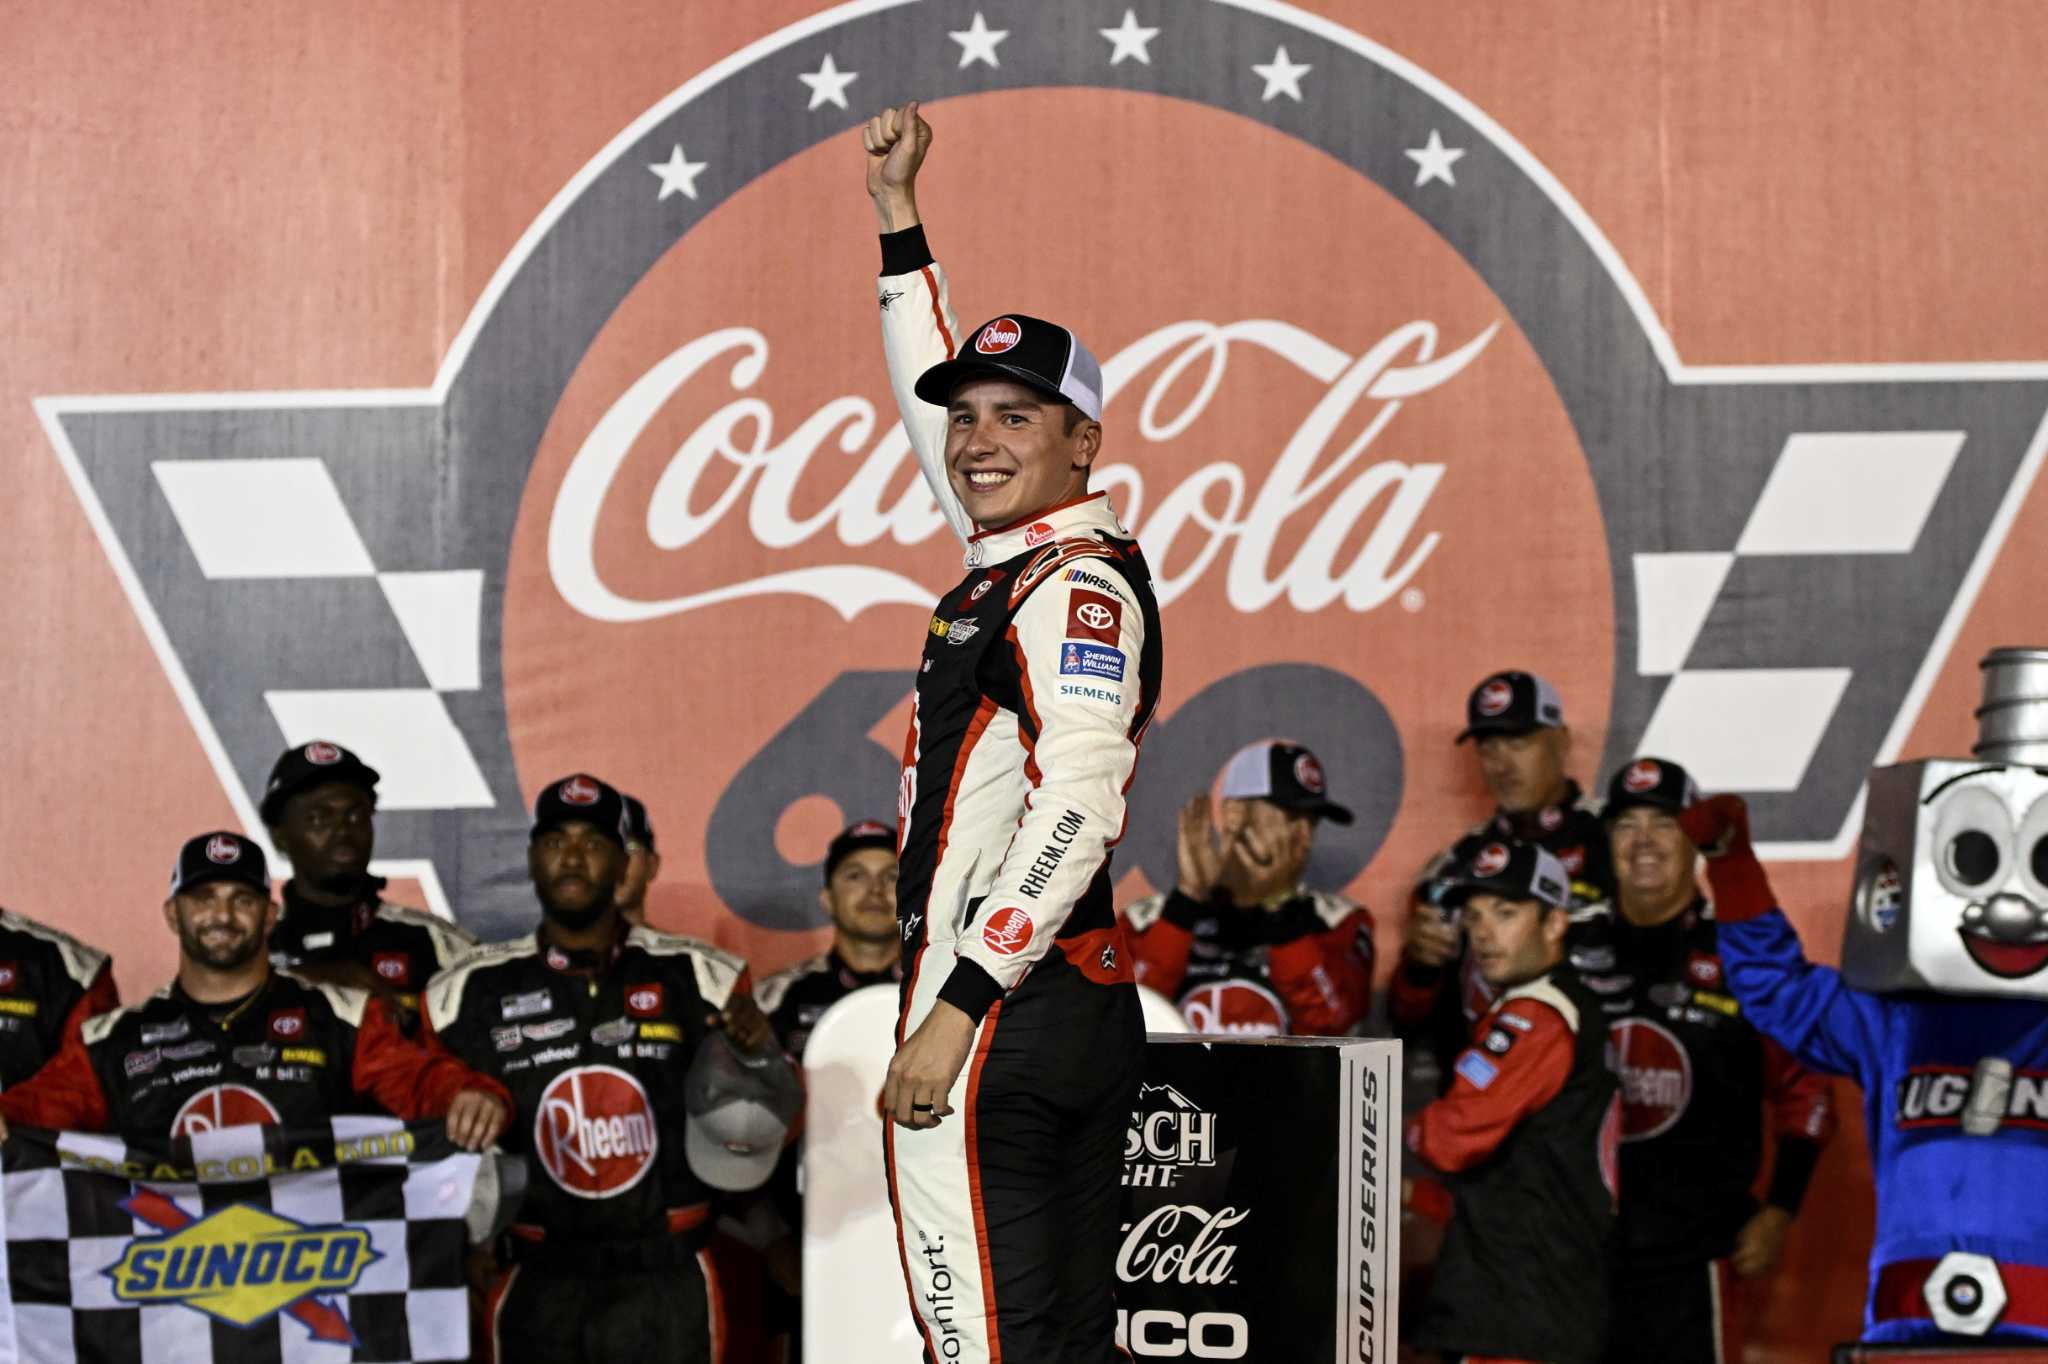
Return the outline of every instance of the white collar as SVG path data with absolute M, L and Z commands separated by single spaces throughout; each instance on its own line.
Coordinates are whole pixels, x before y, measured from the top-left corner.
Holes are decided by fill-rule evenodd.
M 1041 511 L 1002 526 L 985 529 L 969 538 L 964 563 L 970 570 L 991 563 L 999 563 L 1026 551 L 1077 534 L 1100 530 L 1117 539 L 1131 539 L 1109 505 L 1106 491 L 1094 493 Z

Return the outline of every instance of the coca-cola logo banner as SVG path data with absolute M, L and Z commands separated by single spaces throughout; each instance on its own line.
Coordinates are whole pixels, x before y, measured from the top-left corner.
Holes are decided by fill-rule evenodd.
M 425 390 L 44 397 L 37 410 L 145 630 L 248 829 L 266 771 L 282 745 L 332 738 L 381 770 L 379 854 L 426 869 L 485 935 L 528 923 L 525 796 L 562 771 L 588 769 L 649 801 L 674 875 L 766 931 L 813 925 L 816 861 L 831 830 L 889 805 L 917 634 L 960 559 L 913 467 L 881 373 L 866 222 L 850 131 L 878 102 L 922 94 L 940 131 L 926 204 L 966 314 L 1057 316 L 1103 357 L 1108 440 L 1098 474 L 1155 567 L 1167 644 L 1166 694 L 1147 746 L 1119 868 L 1171 885 L 1174 808 L 1247 740 L 1282 735 L 1313 746 L 1357 824 L 1319 837 L 1313 880 L 1341 888 L 1383 851 L 1409 865 L 1454 822 L 1455 798 L 1407 778 L 1417 743 L 1448 744 L 1464 687 L 1501 667 L 1524 666 L 1558 683 L 1575 723 L 1606 724 L 1602 772 L 1645 749 L 1684 763 L 1705 787 L 1745 792 L 1778 853 L 1845 853 L 1866 768 L 1895 754 L 2036 463 L 2048 387 L 2039 368 L 1686 366 L 1624 259 L 1513 131 L 1406 59 L 1333 22 L 1260 0 L 1180 5 L 1139 27 L 1095 2 L 850 4 L 781 30 L 688 79 L 595 154 L 532 224 L 481 297 Z M 948 234 L 945 218 L 1046 127 L 1080 128 L 1116 175 L 1113 210 Z M 1271 221 L 1215 195 L 1216 165 L 1259 168 Z M 1535 552 L 1570 537 L 1604 543 L 1605 559 Z M 777 841 L 792 818 L 819 838 Z

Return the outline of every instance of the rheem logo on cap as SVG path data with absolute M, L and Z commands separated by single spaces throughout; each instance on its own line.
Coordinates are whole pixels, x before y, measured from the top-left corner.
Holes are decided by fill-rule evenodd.
M 1014 348 L 1021 340 L 1021 327 L 1013 318 L 1002 317 L 988 323 L 977 336 L 974 344 L 977 352 L 990 355 L 1004 353 Z
M 990 951 L 1003 956 L 1015 955 L 1025 948 L 1033 936 L 1034 928 L 1030 917 L 1020 908 L 1009 906 L 998 910 L 984 926 L 983 941 Z
M 1632 764 L 1625 772 L 1623 778 L 1624 789 L 1632 793 L 1648 792 L 1658 786 L 1662 778 L 1661 767 L 1655 760 L 1644 759 Z
M 1319 761 L 1311 753 L 1303 752 L 1295 758 L 1293 768 L 1296 781 L 1305 791 L 1315 795 L 1323 795 L 1325 787 L 1325 777 Z
M 579 806 L 595 805 L 600 797 L 600 790 L 592 780 L 579 774 L 564 781 L 558 790 L 558 796 L 564 803 Z
M 305 746 L 302 752 L 304 757 L 309 763 L 319 766 L 329 766 L 340 762 L 343 754 L 339 747 L 324 741 L 315 741 Z
M 1472 870 L 1475 875 L 1482 878 L 1488 878 L 1498 875 L 1507 868 L 1511 857 L 1508 850 L 1502 843 L 1490 843 L 1473 858 Z
M 1488 716 L 1496 716 L 1505 712 L 1512 703 L 1514 695 L 1512 684 L 1505 679 L 1497 678 L 1486 683 L 1480 690 L 1477 702 L 1479 713 Z
M 204 850 L 206 856 L 211 862 L 221 865 L 231 865 L 240 861 L 242 854 L 240 846 L 237 841 L 226 835 L 215 835 L 209 839 Z

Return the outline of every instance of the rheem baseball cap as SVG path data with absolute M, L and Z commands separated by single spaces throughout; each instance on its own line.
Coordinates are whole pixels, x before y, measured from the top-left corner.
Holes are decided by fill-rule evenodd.
M 589 775 L 579 773 L 560 779 L 543 789 L 536 801 L 531 836 L 536 836 L 571 822 L 585 822 L 593 825 L 623 848 L 627 843 L 625 800 L 615 788 Z
M 625 838 L 629 847 L 637 846 L 651 852 L 657 851 L 656 839 L 645 804 L 636 797 L 621 793 L 624 815 Z
M 271 771 L 258 811 L 266 826 L 275 826 L 283 819 L 285 803 L 296 794 L 332 783 L 354 785 L 374 797 L 380 774 L 347 749 L 330 741 L 316 740 L 287 750 L 278 758 Z
M 772 1042 L 761 1052 L 742 1052 L 723 1029 L 711 1031 L 700 1046 L 685 1077 L 685 1153 L 691 1170 L 709 1186 L 726 1191 L 743 1191 L 759 1187 L 772 1173 L 802 1104 L 801 1089 L 790 1063 Z
M 1013 312 L 994 318 L 975 329 L 955 357 L 926 369 L 917 379 L 913 392 L 924 401 L 944 408 L 959 384 L 975 378 L 1008 378 L 1072 405 L 1092 420 L 1101 420 L 1103 383 L 1100 364 L 1067 327 Z
M 1457 737 L 1457 743 L 1492 734 L 1520 734 L 1539 728 L 1563 728 L 1565 723 L 1561 699 L 1555 688 L 1539 675 L 1517 670 L 1494 673 L 1481 682 L 1467 698 L 1467 726 Z
M 894 852 L 897 846 L 895 830 L 887 824 L 874 820 L 862 820 L 851 825 L 836 835 L 828 847 L 823 864 L 824 879 L 828 884 L 838 865 L 854 852 L 871 848 L 885 849 Z
M 1676 814 L 1700 800 L 1699 789 L 1684 768 L 1676 763 L 1654 758 L 1640 758 L 1616 772 L 1610 782 L 1601 814 L 1603 820 L 1611 821 L 1630 807 L 1646 806 Z
M 225 880 L 247 885 L 268 896 L 270 887 L 265 855 L 259 846 L 239 834 L 227 831 L 217 831 L 196 836 L 186 841 L 182 847 L 172 873 L 170 891 L 172 895 L 182 894 L 207 883 Z
M 1533 900 L 1550 907 L 1563 907 L 1569 903 L 1570 879 L 1559 859 L 1538 845 L 1513 839 L 1492 839 L 1478 845 L 1448 870 L 1438 903 L 1447 908 L 1460 908 L 1474 893 L 1487 893 L 1518 901 Z
M 1352 811 L 1328 798 L 1325 774 L 1320 762 L 1307 747 L 1283 741 L 1258 741 L 1240 750 L 1225 768 L 1219 793 L 1223 799 L 1265 799 L 1291 812 L 1326 817 L 1338 824 L 1349 825 L 1354 821 Z

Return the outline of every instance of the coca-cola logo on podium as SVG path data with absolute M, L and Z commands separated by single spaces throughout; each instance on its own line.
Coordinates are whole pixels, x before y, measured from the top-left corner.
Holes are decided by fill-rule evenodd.
M 488 933 L 527 926 L 523 813 L 538 775 L 588 770 L 645 799 L 663 833 L 664 883 L 703 887 L 760 929 L 811 928 L 816 865 L 831 835 L 894 789 L 919 638 L 962 558 L 911 462 L 879 353 L 874 266 L 857 175 L 861 93 L 920 88 L 942 133 L 919 190 L 934 244 L 968 321 L 1009 309 L 1066 323 L 1104 360 L 1105 441 L 1093 476 L 1146 547 L 1162 607 L 1170 689 L 1150 729 L 1117 867 L 1156 888 L 1174 882 L 1174 810 L 1247 741 L 1285 734 L 1316 749 L 1359 819 L 1320 831 L 1310 881 L 1342 889 L 1374 858 L 1407 868 L 1468 816 L 1469 755 L 1452 747 L 1462 689 L 1510 661 L 1551 679 L 1615 764 L 1657 725 L 1680 736 L 1732 674 L 1830 679 L 1795 774 L 1750 782 L 1758 824 L 1798 843 L 1848 846 L 1850 806 L 1930 654 L 2048 400 L 2040 380 L 1939 373 L 1687 369 L 1622 258 L 1549 170 L 1480 108 L 1407 60 L 1329 21 L 1261 0 L 1180 8 L 1146 61 L 1108 61 L 1095 5 L 1055 0 L 1009 14 L 986 60 L 909 62 L 974 19 L 970 2 L 843 8 L 766 37 L 637 115 L 552 199 L 486 288 L 429 387 L 401 392 L 45 400 L 42 416 L 249 830 L 280 728 L 329 734 L 380 768 L 379 854 L 432 861 L 452 902 Z M 1874 431 L 1964 433 L 1918 535 L 1881 553 L 1777 543 L 1738 553 L 1782 452 Z M 1135 212 L 1074 215 L 1056 194 L 989 193 L 990 168 L 1038 151 L 1031 128 L 1096 128 Z M 1735 561 L 1694 646 L 1637 648 L 1651 585 L 1693 603 L 1674 575 L 1716 554 Z M 227 488 L 299 532 L 260 551 L 181 514 Z M 1288 223 L 1289 249 L 1271 251 L 1268 224 L 1213 187 L 1250 182 Z M 1537 529 L 1586 537 L 1592 552 L 1512 555 Z M 859 78 L 817 98 L 792 78 L 800 69 Z M 1682 487 L 1641 474 L 1647 460 L 1692 470 Z M 537 200 L 516 152 L 500 175 Z

